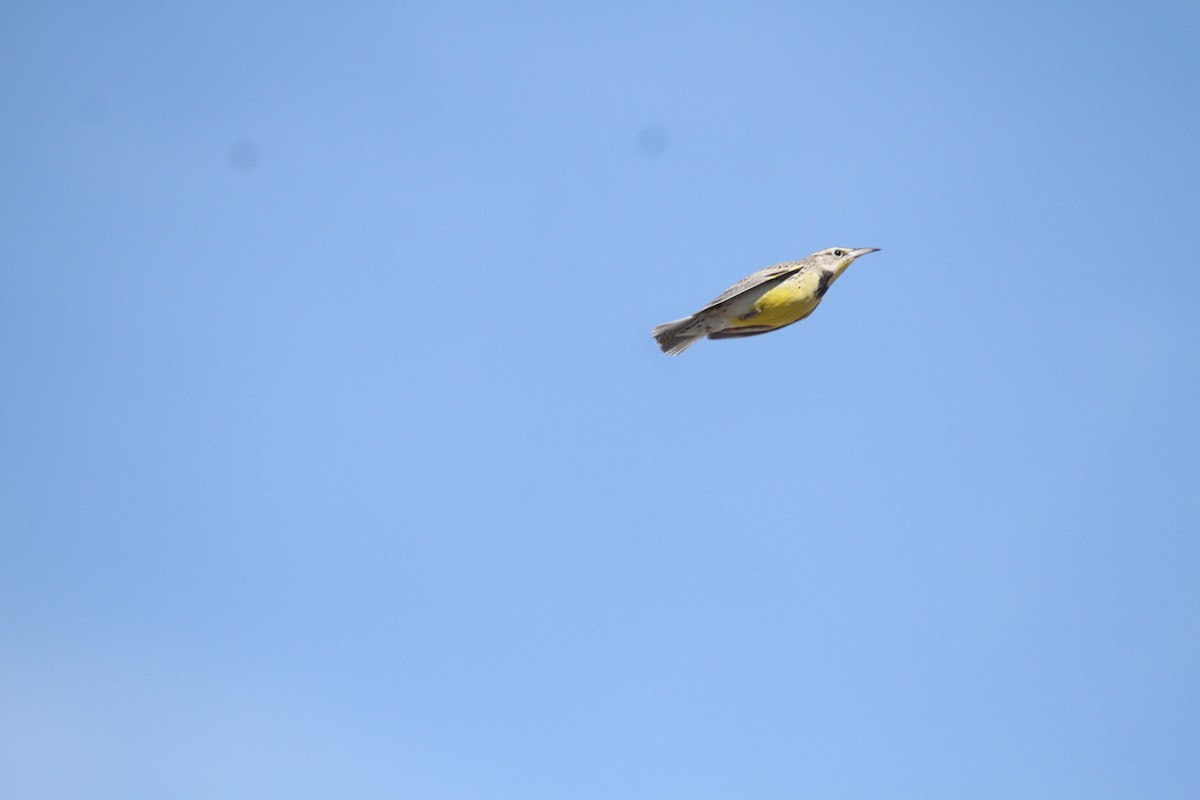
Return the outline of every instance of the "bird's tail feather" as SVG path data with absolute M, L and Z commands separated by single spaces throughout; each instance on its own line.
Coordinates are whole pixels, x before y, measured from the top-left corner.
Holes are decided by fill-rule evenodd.
M 663 352 L 669 355 L 677 355 L 681 353 L 697 341 L 705 337 L 706 333 L 693 316 L 655 326 L 653 330 L 653 336 Z

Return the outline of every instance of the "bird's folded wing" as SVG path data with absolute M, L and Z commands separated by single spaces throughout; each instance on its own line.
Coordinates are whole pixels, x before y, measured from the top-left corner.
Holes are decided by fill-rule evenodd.
M 769 332 L 776 331 L 795 323 L 800 320 L 798 320 L 778 326 L 745 326 L 717 331 L 708 334 L 707 338 L 714 340 L 733 338 L 739 338 L 763 334 Z
M 745 292 L 759 287 L 766 283 L 779 281 L 796 272 L 806 265 L 802 262 L 784 262 L 766 268 L 746 277 L 732 286 L 703 308 L 701 311 L 708 310 Z

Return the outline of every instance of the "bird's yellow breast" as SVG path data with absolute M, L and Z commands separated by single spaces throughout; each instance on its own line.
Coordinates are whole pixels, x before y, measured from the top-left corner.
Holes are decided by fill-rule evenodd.
M 776 327 L 790 324 L 806 317 L 817 307 L 821 299 L 817 293 L 820 282 L 820 273 L 813 271 L 792 276 L 765 292 L 754 301 L 751 312 L 731 321 L 731 327 L 763 326 Z

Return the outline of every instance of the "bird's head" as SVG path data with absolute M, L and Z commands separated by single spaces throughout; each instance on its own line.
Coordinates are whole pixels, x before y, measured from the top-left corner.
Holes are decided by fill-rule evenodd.
M 835 247 L 816 252 L 812 257 L 820 268 L 831 271 L 836 275 L 840 275 L 845 269 L 859 257 L 879 250 L 879 248 L 856 248 Z

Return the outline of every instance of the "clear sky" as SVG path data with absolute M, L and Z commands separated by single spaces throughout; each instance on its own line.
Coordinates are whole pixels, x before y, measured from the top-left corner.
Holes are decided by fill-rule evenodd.
M 16 798 L 1197 798 L 1200 784 L 1200 4 L 1144 3 L 350 3 L 5 3 L 0 12 L 0 795 Z M 676 359 L 656 350 L 650 327 L 693 311 L 750 271 L 831 246 L 882 247 L 846 272 L 811 319 L 772 336 L 700 344 Z

